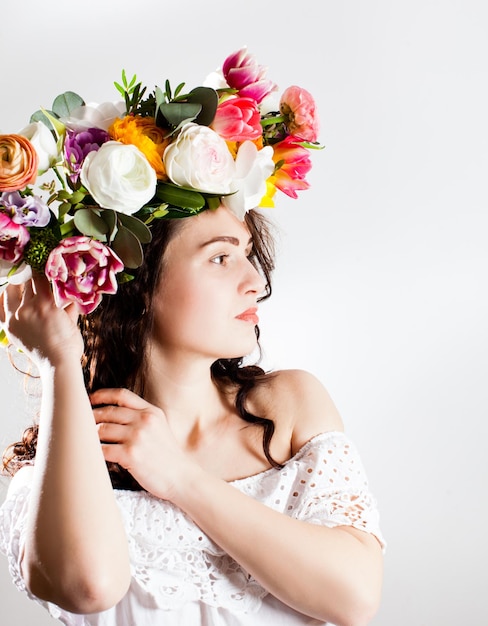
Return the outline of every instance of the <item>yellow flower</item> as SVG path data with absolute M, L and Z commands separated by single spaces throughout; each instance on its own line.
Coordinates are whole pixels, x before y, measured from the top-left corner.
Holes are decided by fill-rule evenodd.
M 127 116 L 123 119 L 117 118 L 109 128 L 108 132 L 111 138 L 122 143 L 135 145 L 146 157 L 156 173 L 157 178 L 161 180 L 167 180 L 167 176 L 162 157 L 165 149 L 170 142 L 165 136 L 164 131 L 155 125 L 154 118 L 149 117 Z
M 274 183 L 276 177 L 272 175 L 266 181 L 266 192 L 261 201 L 259 205 L 262 208 L 274 208 L 275 206 L 274 199 L 273 199 L 276 192 L 276 187 Z

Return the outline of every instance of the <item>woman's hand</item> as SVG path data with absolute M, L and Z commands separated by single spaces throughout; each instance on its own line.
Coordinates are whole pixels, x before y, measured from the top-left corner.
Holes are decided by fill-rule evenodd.
M 104 456 L 106 461 L 117 463 L 129 471 L 144 489 L 160 498 L 172 501 L 187 472 L 191 467 L 197 467 L 184 452 L 178 444 L 170 429 L 164 412 L 127 389 L 100 389 L 90 396 Z
M 72 353 L 81 358 L 83 351 L 83 341 L 77 324 L 78 312 L 75 305 L 71 305 L 62 310 L 55 305 L 49 281 L 43 275 L 37 274 L 29 281 L 21 285 L 8 285 L 0 297 L 0 322 L 4 328 L 9 339 L 16 347 L 24 352 L 38 365 L 46 361 L 53 365 L 66 355 Z

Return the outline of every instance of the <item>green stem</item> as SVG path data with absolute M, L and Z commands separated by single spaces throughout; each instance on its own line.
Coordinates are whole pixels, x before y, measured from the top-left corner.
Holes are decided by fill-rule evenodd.
M 63 238 L 73 232 L 75 232 L 74 225 L 74 220 L 69 220 L 69 221 L 59 226 L 60 232 L 63 237 Z
M 285 115 L 280 115 L 275 117 L 262 119 L 260 124 L 264 127 L 275 124 L 279 123 L 286 122 L 287 118 Z
M 56 165 L 52 167 L 52 169 L 62 186 L 64 190 L 66 190 L 66 186 L 65 181 L 59 172 L 57 167 Z

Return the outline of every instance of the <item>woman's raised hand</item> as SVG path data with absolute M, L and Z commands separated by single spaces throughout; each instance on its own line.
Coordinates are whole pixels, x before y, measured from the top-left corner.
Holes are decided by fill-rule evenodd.
M 142 487 L 157 497 L 173 501 L 177 491 L 183 487 L 188 470 L 199 469 L 197 465 L 188 457 L 178 444 L 168 424 L 163 411 L 127 389 L 101 389 L 90 395 L 104 456 L 106 461 L 117 463 L 129 471 Z
M 58 308 L 55 304 L 50 285 L 47 279 L 41 275 L 35 275 L 32 279 L 21 285 L 8 285 L 0 297 L 0 322 L 11 342 L 30 357 L 37 365 L 46 361 L 53 364 L 61 360 L 67 355 L 73 353 L 80 359 L 83 352 L 83 341 L 77 324 L 78 312 L 75 305 L 71 305 L 63 309 Z

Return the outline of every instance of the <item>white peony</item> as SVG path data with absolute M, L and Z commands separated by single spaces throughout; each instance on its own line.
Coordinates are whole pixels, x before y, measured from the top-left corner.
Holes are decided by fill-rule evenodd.
M 222 203 L 235 214 L 242 221 L 246 212 L 259 206 L 262 199 L 266 192 L 266 181 L 274 171 L 275 165 L 272 158 L 273 150 L 271 146 L 266 146 L 260 150 L 256 148 L 255 144 L 249 141 L 245 141 L 240 146 L 235 160 L 236 172 L 232 185 L 233 194 L 222 198 Z
M 229 193 L 235 176 L 235 163 L 224 139 L 211 129 L 195 123 L 186 123 L 182 128 L 175 141 L 168 146 L 164 152 L 163 159 L 167 174 L 170 179 L 174 184 L 184 187 L 189 187 L 200 191 L 218 195 Z
M 107 141 L 96 151 L 90 152 L 85 159 L 80 174 L 80 178 L 82 183 L 94 199 L 102 208 L 111 209 L 127 214 L 133 214 L 150 201 L 155 194 L 157 181 L 155 172 L 142 152 L 135 145 L 128 145 L 115 141 Z

